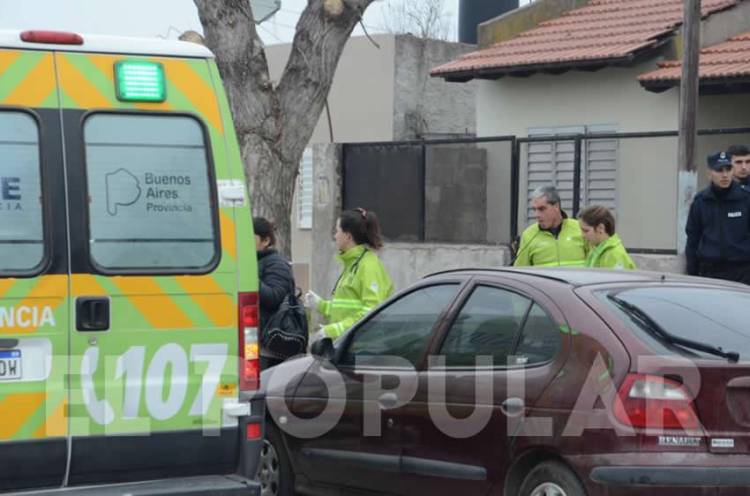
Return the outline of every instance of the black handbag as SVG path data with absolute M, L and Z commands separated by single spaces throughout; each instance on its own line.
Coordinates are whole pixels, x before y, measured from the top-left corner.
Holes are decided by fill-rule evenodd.
M 293 292 L 286 296 L 278 308 L 266 323 L 261 336 L 261 346 L 279 358 L 286 359 L 297 355 L 306 353 L 308 342 L 308 329 L 307 318 L 304 305 L 300 301 L 301 293 Z

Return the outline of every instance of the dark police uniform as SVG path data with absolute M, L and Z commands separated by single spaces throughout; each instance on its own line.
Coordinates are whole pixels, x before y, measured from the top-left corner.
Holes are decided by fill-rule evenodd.
M 733 181 L 729 187 L 722 189 L 712 184 L 697 194 L 691 206 L 686 227 L 687 238 L 686 253 L 688 274 L 730 280 L 750 284 L 750 192 L 746 191 L 739 183 Z M 709 156 L 709 167 L 718 170 L 732 164 L 725 152 Z

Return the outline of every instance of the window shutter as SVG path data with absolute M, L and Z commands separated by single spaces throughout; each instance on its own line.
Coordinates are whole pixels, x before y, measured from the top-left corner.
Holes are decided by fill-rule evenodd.
M 562 208 L 572 215 L 573 201 L 573 189 L 575 142 L 570 141 L 529 142 L 527 149 L 526 205 L 527 211 L 526 220 L 528 224 L 535 222 L 530 203 L 531 196 L 536 187 L 551 184 L 556 186 L 561 197 Z M 615 212 L 617 203 L 616 187 L 618 143 L 617 139 L 591 139 L 582 143 L 581 195 L 580 202 L 581 207 L 591 204 L 603 204 Z M 541 128 L 529 129 L 529 137 L 566 135 L 580 133 L 594 134 L 616 132 L 615 126 L 571 126 L 569 127 Z

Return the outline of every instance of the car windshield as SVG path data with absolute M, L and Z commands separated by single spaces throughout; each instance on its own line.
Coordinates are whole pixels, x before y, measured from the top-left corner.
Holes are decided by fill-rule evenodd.
M 620 300 L 638 308 L 663 330 L 675 337 L 706 344 L 725 351 L 739 353 L 740 357 L 745 360 L 750 356 L 750 292 L 727 289 L 688 287 L 661 286 L 607 292 L 600 295 L 604 301 L 617 310 L 623 316 L 623 320 L 636 330 L 647 342 L 659 352 L 668 353 L 679 351 L 689 355 L 717 359 L 721 358 L 698 350 L 671 345 L 654 333 L 641 319 L 635 318 L 615 300 Z

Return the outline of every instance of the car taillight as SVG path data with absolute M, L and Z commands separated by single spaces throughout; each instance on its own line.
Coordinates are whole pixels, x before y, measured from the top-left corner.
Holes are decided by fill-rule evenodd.
M 246 427 L 246 439 L 249 441 L 258 440 L 262 438 L 262 427 L 260 423 L 248 423 Z
M 620 401 L 615 403 L 614 408 L 615 417 L 624 424 L 636 428 L 659 429 L 674 429 L 691 430 L 698 429 L 702 426 L 693 407 L 692 398 L 685 387 L 677 382 L 658 376 L 639 374 L 630 374 L 625 379 L 619 390 L 618 395 Z
M 257 390 L 260 385 L 259 338 L 259 318 L 258 293 L 239 293 L 238 300 L 238 329 L 239 351 L 239 374 L 240 390 L 245 391 Z
M 29 30 L 21 32 L 20 36 L 21 40 L 25 42 L 36 43 L 70 45 L 82 45 L 84 41 L 82 36 L 76 33 L 56 31 L 40 30 Z

